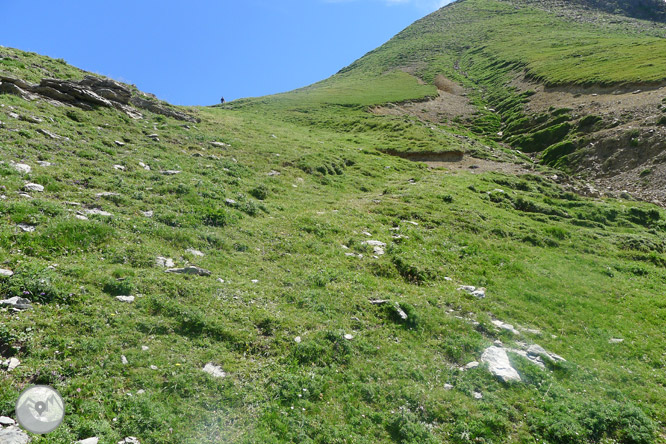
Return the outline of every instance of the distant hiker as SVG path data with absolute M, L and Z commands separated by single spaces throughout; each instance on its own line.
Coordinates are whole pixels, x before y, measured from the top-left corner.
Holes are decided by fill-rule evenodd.
M 223 104 L 225 103 L 225 100 L 223 96 L 220 100 L 220 103 Z

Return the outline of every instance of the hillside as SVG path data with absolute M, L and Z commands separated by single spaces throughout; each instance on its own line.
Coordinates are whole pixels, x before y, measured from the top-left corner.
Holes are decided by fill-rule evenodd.
M 240 100 L 216 107 L 172 107 L 151 95 L 36 54 L 0 46 L 0 361 L 0 416 L 14 417 L 15 398 L 29 384 L 49 384 L 64 396 L 67 414 L 61 427 L 47 436 L 30 435 L 31 443 L 68 443 L 92 437 L 109 444 L 134 436 L 142 443 L 553 443 L 663 443 L 666 437 L 665 344 L 666 211 L 634 196 L 660 200 L 662 124 L 654 121 L 661 111 L 666 49 L 662 26 L 597 10 L 583 20 L 568 20 L 585 10 L 565 4 L 462 0 L 433 13 L 328 80 L 285 94 Z M 634 174 L 643 176 L 635 189 L 621 188 Z M 0 428 L 0 442 L 16 429 Z

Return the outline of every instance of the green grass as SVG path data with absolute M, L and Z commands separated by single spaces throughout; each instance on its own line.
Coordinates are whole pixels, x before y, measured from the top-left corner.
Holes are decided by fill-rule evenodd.
M 146 112 L 146 119 L 134 121 L 114 110 L 83 111 L 1 95 L 0 168 L 0 265 L 16 274 L 0 281 L 0 297 L 25 296 L 39 303 L 25 313 L 0 312 L 0 355 L 18 357 L 22 364 L 10 374 L 0 370 L 0 415 L 13 416 L 15 398 L 28 383 L 52 384 L 64 396 L 68 414 L 55 434 L 32 438 L 34 443 L 69 443 L 96 435 L 105 443 L 136 435 L 144 443 L 423 443 L 448 442 L 651 443 L 663 438 L 666 409 L 663 344 L 666 212 L 649 204 L 615 199 L 590 200 L 569 193 L 544 175 L 472 174 L 435 170 L 381 152 L 388 151 L 502 150 L 495 142 L 460 125 L 433 127 L 413 118 L 371 115 L 368 106 L 430 96 L 434 89 L 399 71 L 375 79 L 371 71 L 343 73 L 328 81 L 292 93 L 198 109 L 202 122 L 186 129 L 181 122 Z M 510 355 L 524 382 L 501 384 L 482 367 L 463 372 L 458 367 L 477 359 L 496 339 L 511 347 L 518 341 L 537 343 L 568 360 L 541 370 L 515 354 Z M 173 257 L 177 267 L 190 263 L 212 270 L 210 278 L 169 274 L 155 264 L 156 256 Z M 509 20 L 496 15 L 497 3 L 470 0 L 450 7 L 454 13 L 471 6 L 480 8 L 475 20 Z M 516 337 L 491 325 L 494 318 L 538 331 Z M 47 189 L 30 200 L 18 195 L 26 180 L 43 184 Z M 487 288 L 487 298 L 477 301 L 456 289 L 463 284 Z M 215 380 L 201 371 L 208 361 L 222 366 L 228 377 Z M 394 305 L 374 306 L 370 299 L 390 299 L 409 315 L 406 322 L 396 316 Z M 10 118 L 7 111 L 49 118 L 40 125 Z M 385 241 L 387 253 L 374 259 L 368 239 Z M 76 212 L 94 207 L 113 214 L 76 219 Z M 9 166 L 10 161 L 29 163 L 34 171 L 24 177 Z M 409 46 L 385 59 L 404 63 Z M 510 72 L 501 70 L 485 84 L 490 89 Z M 36 131 L 41 127 L 68 139 L 52 140 Z M 113 298 L 128 292 L 137 298 L 131 305 Z M 563 115 L 557 110 L 534 125 L 543 125 Z M 509 110 L 524 98 L 504 95 Z M 35 226 L 34 233 L 21 232 L 18 222 Z M 468 72 L 478 76 L 489 66 L 479 65 Z M 52 63 L 28 54 L 31 63 Z M 568 149 L 545 151 L 555 158 Z M 204 252 L 201 258 L 185 251 L 192 248 Z M 163 175 L 163 170 L 180 170 L 180 175 Z M 146 137 L 158 132 L 160 143 Z

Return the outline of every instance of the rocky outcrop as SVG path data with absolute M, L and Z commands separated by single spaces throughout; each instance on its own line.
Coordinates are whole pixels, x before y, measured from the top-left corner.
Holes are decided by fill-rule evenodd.
M 143 117 L 138 108 L 184 121 L 196 123 L 200 120 L 182 112 L 176 110 L 166 103 L 151 98 L 146 94 L 141 97 L 135 94 L 126 86 L 114 80 L 89 76 L 78 82 L 66 80 L 44 78 L 39 84 L 31 84 L 20 79 L 0 74 L 0 93 L 11 94 L 19 96 L 26 100 L 36 100 L 42 98 L 53 103 L 75 106 L 88 111 L 98 107 L 115 108 L 138 120 Z

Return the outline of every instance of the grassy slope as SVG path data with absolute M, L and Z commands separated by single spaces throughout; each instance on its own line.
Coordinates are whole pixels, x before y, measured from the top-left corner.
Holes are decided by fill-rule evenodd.
M 11 415 L 16 394 L 28 383 L 52 383 L 65 396 L 68 408 L 65 424 L 53 435 L 33 442 L 68 442 L 95 435 L 110 443 L 133 434 L 145 443 L 256 442 L 472 442 L 479 437 L 487 442 L 596 442 L 605 434 L 622 442 L 652 442 L 666 416 L 663 373 L 664 269 L 664 213 L 648 205 L 623 201 L 590 201 L 566 193 L 551 181 L 535 176 L 449 174 L 381 154 L 376 150 L 391 145 L 435 146 L 441 143 L 416 121 L 366 115 L 366 105 L 426 96 L 433 91 L 401 73 L 388 78 L 390 87 L 371 90 L 354 104 L 357 81 L 373 73 L 346 73 L 313 89 L 198 111 L 203 123 L 187 129 L 180 122 L 149 114 L 145 121 L 132 121 L 111 110 L 86 112 L 0 95 L 2 160 L 30 163 L 34 171 L 25 178 L 6 165 L 0 167 L 6 200 L 0 200 L 0 263 L 17 274 L 1 283 L 2 296 L 27 295 L 44 303 L 19 315 L 1 311 L 0 338 L 3 356 L 14 354 L 23 362 L 12 374 L 0 373 L 0 415 Z M 569 360 L 544 372 L 511 355 L 526 382 L 507 386 L 491 378 L 483 368 L 461 373 L 457 367 L 475 359 L 495 340 L 536 342 Z M 210 279 L 169 275 L 153 264 L 159 254 L 212 269 Z M 490 316 L 542 331 L 519 338 L 494 330 Z M 89 221 L 74 219 L 70 200 L 111 212 L 113 217 L 91 216 Z M 402 323 L 389 310 L 367 303 L 375 297 L 399 302 L 410 318 Z M 27 180 L 46 185 L 46 191 L 29 202 L 16 193 Z M 488 287 L 488 298 L 474 301 L 455 289 L 460 283 Z M 200 371 L 210 361 L 222 365 L 229 376 L 216 381 Z M 388 243 L 386 254 L 375 260 L 363 240 L 378 239 Z M 46 118 L 40 125 L 9 118 L 11 111 Z M 113 294 L 141 295 L 132 306 L 116 302 Z M 70 140 L 52 141 L 36 131 L 45 128 Z M 480 323 L 477 327 L 446 312 L 451 309 Z M 35 224 L 35 233 L 21 233 L 15 224 Z M 215 139 L 232 145 L 224 150 L 207 143 Z M 205 252 L 203 259 L 184 252 L 189 247 Z M 183 170 L 176 176 L 160 175 L 159 170 Z M 119 192 L 120 196 L 95 197 L 103 191 Z M 154 142 L 145 135 L 158 132 L 162 141 Z M 36 160 L 49 160 L 54 166 L 38 167 Z M 610 337 L 625 338 L 622 344 L 608 344 Z M 472 398 L 473 391 L 483 392 L 483 401 Z M 348 252 L 362 253 L 364 258 L 344 256 Z M 153 209 L 152 219 L 140 214 Z

